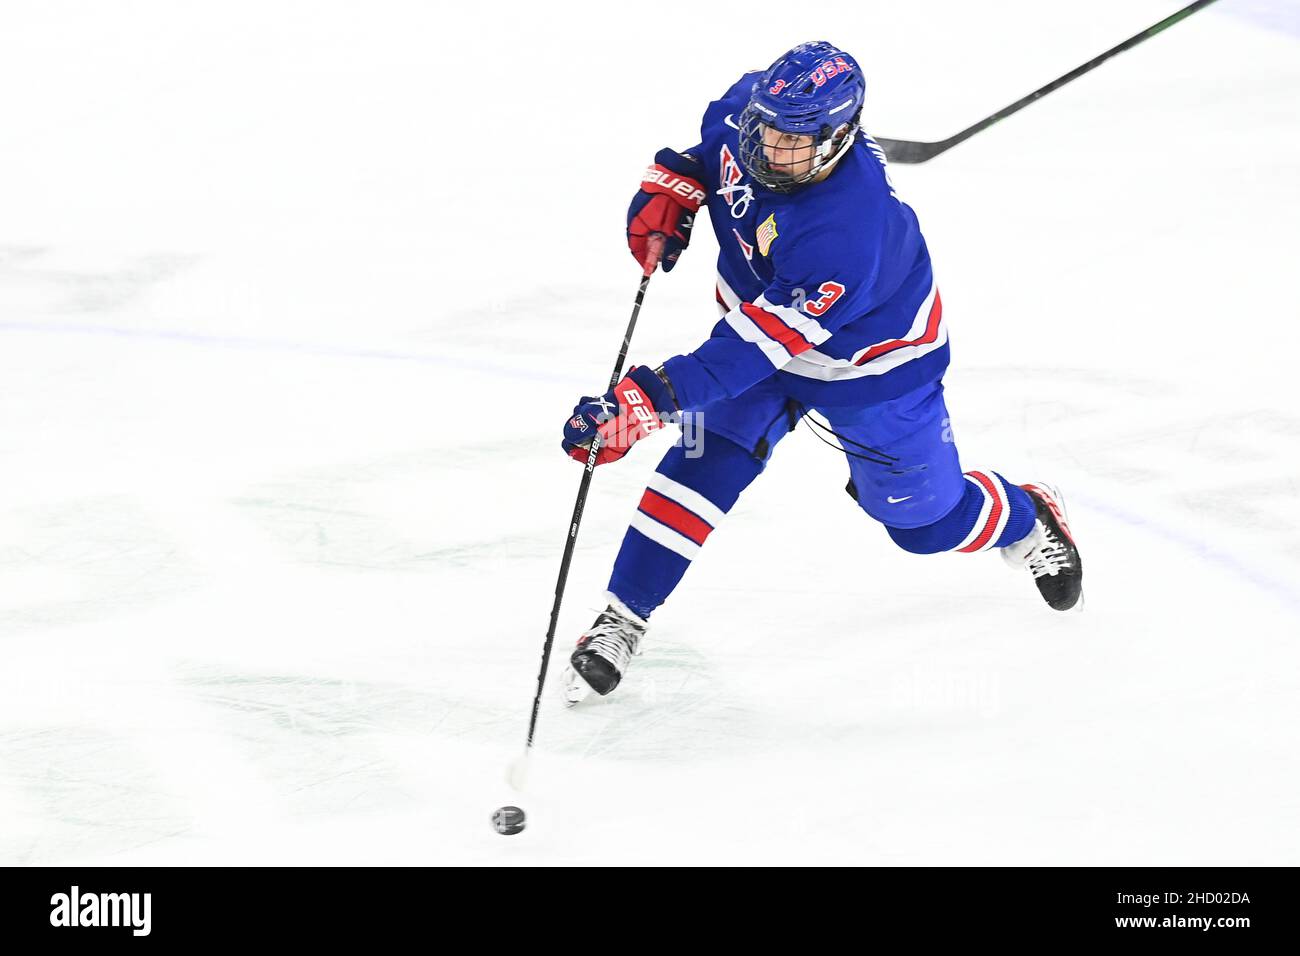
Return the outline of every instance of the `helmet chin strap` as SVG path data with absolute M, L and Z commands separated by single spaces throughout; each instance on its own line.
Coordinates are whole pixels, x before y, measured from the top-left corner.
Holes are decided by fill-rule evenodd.
M 834 149 L 834 152 L 817 169 L 812 178 L 815 179 L 830 171 L 847 153 L 853 144 L 857 128 L 846 124 L 842 129 L 842 135 L 837 146 L 834 134 L 817 149 L 817 158 Z

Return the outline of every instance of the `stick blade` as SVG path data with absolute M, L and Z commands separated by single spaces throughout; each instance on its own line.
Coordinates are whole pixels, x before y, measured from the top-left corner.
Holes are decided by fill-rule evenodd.
M 507 783 L 517 792 L 524 792 L 530 771 L 530 754 L 526 751 L 511 762 L 507 772 Z
M 919 164 L 927 161 L 945 150 L 947 146 L 945 142 L 927 142 L 896 140 L 875 136 L 874 141 L 885 151 L 887 160 L 891 163 L 904 164 Z

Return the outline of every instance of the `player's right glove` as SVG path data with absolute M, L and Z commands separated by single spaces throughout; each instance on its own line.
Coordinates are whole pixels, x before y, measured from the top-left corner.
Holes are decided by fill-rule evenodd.
M 705 172 L 699 161 L 666 147 L 656 154 L 654 163 L 645 171 L 641 188 L 630 205 L 627 218 L 627 235 L 629 247 L 637 262 L 644 266 L 650 252 L 647 241 L 652 234 L 658 233 L 664 237 L 664 251 L 660 263 L 664 272 L 671 271 L 682 251 L 688 246 L 695 215 L 707 196 L 701 181 Z
M 604 396 L 582 398 L 564 427 L 563 449 L 574 459 L 586 465 L 592 439 L 599 434 L 601 444 L 594 464 L 599 465 L 620 459 L 637 440 L 663 427 L 665 420 L 676 420 L 672 389 L 666 378 L 648 367 L 636 366 Z

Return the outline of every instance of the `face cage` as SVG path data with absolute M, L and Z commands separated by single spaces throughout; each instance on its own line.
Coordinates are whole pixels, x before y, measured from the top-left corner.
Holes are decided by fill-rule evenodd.
M 754 108 L 748 107 L 742 112 L 739 125 L 739 148 L 741 164 L 755 180 L 773 192 L 790 193 L 811 182 L 825 169 L 839 159 L 852 144 L 856 127 L 856 120 L 850 124 L 838 148 L 835 147 L 833 134 L 824 127 L 821 135 L 815 136 L 811 146 L 796 148 L 801 163 L 805 149 L 810 151 L 811 166 L 807 172 L 796 177 L 774 169 L 768 161 L 763 143 L 763 131 L 767 125 Z

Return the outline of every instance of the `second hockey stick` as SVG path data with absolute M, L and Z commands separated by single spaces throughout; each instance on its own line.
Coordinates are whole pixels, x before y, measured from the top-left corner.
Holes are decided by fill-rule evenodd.
M 1108 59 L 1141 43 L 1208 5 L 1215 0 L 1197 0 L 1173 14 L 1026 96 L 945 140 L 930 142 L 899 140 L 876 137 L 875 142 L 884 149 L 887 158 L 891 163 L 914 164 L 922 163 L 950 149 L 1100 65 Z

